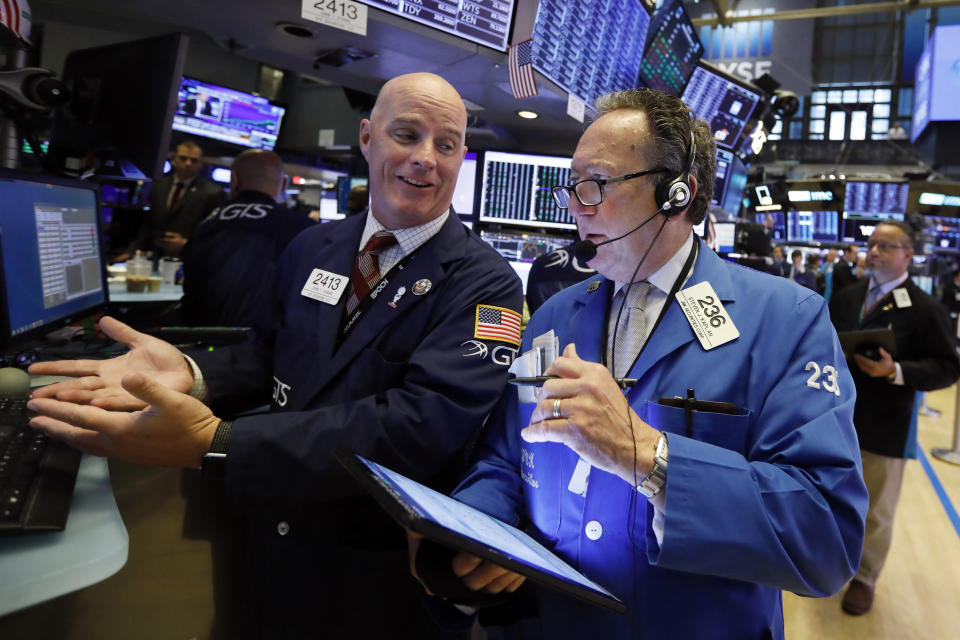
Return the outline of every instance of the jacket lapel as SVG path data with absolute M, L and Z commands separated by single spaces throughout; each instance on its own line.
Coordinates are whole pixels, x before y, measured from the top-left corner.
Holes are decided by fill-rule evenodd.
M 323 305 L 337 311 L 337 319 L 325 317 L 319 326 L 328 328 L 322 339 L 324 343 L 323 353 L 332 353 L 332 361 L 318 388 L 349 365 L 357 354 L 374 340 L 386 326 L 408 313 L 431 296 L 435 295 L 446 275 L 444 264 L 458 255 L 463 256 L 465 237 L 462 225 L 456 215 L 451 214 L 437 235 L 417 249 L 400 271 L 396 266 L 388 274 L 389 285 L 382 290 L 337 349 L 333 350 L 339 336 L 346 295 L 335 308 L 328 305 Z M 412 291 L 413 284 L 422 279 L 430 280 L 432 287 L 425 295 L 415 295 Z M 349 272 L 352 272 L 354 258 L 359 241 L 359 236 L 350 247 Z M 394 308 L 388 306 L 401 286 L 407 290 Z M 337 327 L 334 331 L 328 331 L 331 326 Z
M 604 361 L 601 356 L 604 346 L 604 340 L 608 303 L 611 297 L 612 281 L 598 275 L 592 277 L 582 284 L 583 288 L 573 301 L 573 312 L 569 317 L 567 326 L 576 328 L 576 333 L 561 332 L 557 333 L 577 336 L 575 342 L 578 355 L 583 360 L 600 363 Z M 566 345 L 560 344 L 560 350 L 564 349 Z

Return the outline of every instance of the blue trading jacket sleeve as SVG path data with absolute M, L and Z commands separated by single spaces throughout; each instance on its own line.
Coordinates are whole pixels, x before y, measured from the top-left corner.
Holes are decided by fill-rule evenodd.
M 821 298 L 812 295 L 800 304 L 801 317 L 809 318 L 796 326 L 798 339 L 781 375 L 770 389 L 748 435 L 746 454 L 670 433 L 663 545 L 658 546 L 651 530 L 647 529 L 648 560 L 659 567 L 744 580 L 790 590 L 803 595 L 825 596 L 838 591 L 858 567 L 862 545 L 867 498 L 862 478 L 858 445 L 851 421 L 856 392 Z M 768 384 L 757 379 L 750 384 Z

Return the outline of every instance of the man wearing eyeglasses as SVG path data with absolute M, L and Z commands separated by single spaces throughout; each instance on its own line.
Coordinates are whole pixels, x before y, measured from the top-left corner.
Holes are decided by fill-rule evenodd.
M 876 354 L 853 354 L 851 370 L 857 391 L 854 419 L 862 456 L 864 477 L 870 496 L 865 543 L 859 568 L 842 601 L 842 610 L 851 615 L 862 615 L 871 609 L 874 591 L 891 543 L 894 517 L 899 497 L 906 458 L 915 457 L 916 436 L 911 427 L 915 420 L 919 392 L 943 388 L 955 382 L 960 374 L 949 317 L 940 303 L 917 287 L 908 276 L 908 268 L 914 255 L 914 234 L 910 226 L 897 220 L 878 224 L 868 241 L 867 262 L 871 276 L 834 293 L 830 308 L 833 321 L 838 331 L 890 327 L 894 333 L 895 354 L 879 346 Z
M 822 297 L 794 283 L 724 262 L 693 234 L 692 225 L 703 220 L 714 183 L 715 149 L 709 126 L 693 116 L 680 100 L 658 92 L 630 90 L 599 99 L 598 116 L 582 136 L 572 161 L 571 183 L 552 190 L 559 206 L 569 208 L 583 238 L 597 252 L 587 263 L 600 274 L 552 296 L 533 316 L 524 335 L 523 355 L 535 339 L 553 330 L 563 354 L 542 372 L 549 377 L 534 399 L 511 387 L 490 419 L 474 463 L 454 497 L 506 522 L 525 526 L 532 536 L 626 603 L 626 614 L 617 615 L 531 584 L 518 574 L 465 554 L 454 556 L 451 569 L 478 598 L 498 593 L 510 606 L 529 597 L 536 615 L 515 621 L 506 636 L 636 638 L 783 638 L 781 588 L 811 596 L 837 592 L 854 572 L 859 556 L 867 501 L 852 422 L 854 389 Z M 444 595 L 428 577 L 427 587 Z

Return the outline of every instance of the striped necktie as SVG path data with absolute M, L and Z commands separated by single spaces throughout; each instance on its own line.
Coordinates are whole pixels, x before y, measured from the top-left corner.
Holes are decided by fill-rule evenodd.
M 378 257 L 381 251 L 397 244 L 397 239 L 392 233 L 385 231 L 379 231 L 370 238 L 359 254 L 355 263 L 351 279 L 352 289 L 346 305 L 346 313 L 349 317 L 358 306 L 360 301 L 368 295 L 372 289 L 381 278 Z
M 615 377 L 623 377 L 627 375 L 632 367 L 633 363 L 646 340 L 648 331 L 644 310 L 647 295 L 651 286 L 647 281 L 633 283 L 629 290 L 620 323 L 620 327 L 613 327 L 614 334 L 612 342 L 613 359 L 608 361 L 617 368 L 614 372 Z M 619 306 L 622 299 L 623 289 L 615 299 L 610 314 L 619 314 Z

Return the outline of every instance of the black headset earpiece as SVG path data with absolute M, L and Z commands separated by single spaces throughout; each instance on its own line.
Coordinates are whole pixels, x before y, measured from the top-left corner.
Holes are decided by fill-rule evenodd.
M 692 127 L 685 170 L 668 181 L 664 181 L 657 189 L 655 195 L 657 205 L 665 216 L 669 217 L 681 211 L 689 205 L 692 199 L 692 189 L 690 183 L 690 176 L 695 162 L 696 152 L 695 142 Z

